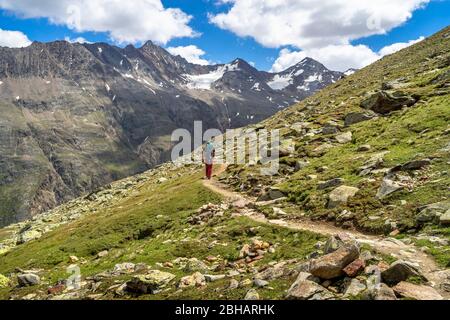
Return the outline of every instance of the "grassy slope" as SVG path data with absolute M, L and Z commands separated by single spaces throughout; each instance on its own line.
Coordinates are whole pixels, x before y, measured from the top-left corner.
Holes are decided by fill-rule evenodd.
M 192 172 L 181 169 L 170 174 L 175 178 L 164 184 L 157 184 L 153 181 L 144 185 L 116 206 L 59 228 L 39 240 L 20 246 L 3 256 L 0 261 L 0 273 L 7 274 L 13 272 L 16 267 L 45 269 L 44 275 L 46 284 L 42 285 L 43 289 L 61 279 L 67 278 L 66 268 L 69 264 L 69 256 L 73 255 L 88 261 L 80 266 L 83 277 L 89 276 L 112 269 L 115 264 L 123 262 L 145 263 L 153 267 L 158 263 L 164 263 L 180 257 L 204 259 L 209 255 L 218 256 L 230 261 L 236 260 L 242 245 L 249 242 L 251 237 L 258 237 L 273 244 L 280 243 L 277 251 L 258 263 L 262 265 L 270 261 L 295 258 L 303 259 L 314 250 L 314 244 L 321 238 L 317 235 L 289 231 L 276 227 L 259 225 L 245 218 L 231 218 L 231 212 L 227 212 L 223 218 L 216 218 L 203 226 L 192 226 L 186 221 L 198 208 L 209 202 L 218 203 L 221 199 L 203 187 L 200 180 L 201 174 L 197 171 Z M 202 291 L 190 290 L 178 293 L 174 290 L 154 296 L 146 296 L 141 298 L 190 298 L 202 297 L 213 298 L 242 298 L 246 293 L 245 288 L 227 293 L 213 291 L 217 286 L 224 285 L 225 281 L 220 281 Z M 283 290 L 263 290 L 265 296 L 272 298 L 281 298 Z M 99 260 L 95 258 L 96 253 L 106 249 L 110 251 L 107 257 Z M 282 279 L 273 283 L 282 286 L 284 290 L 293 279 Z M 191 274 L 175 269 L 166 269 L 180 277 Z M 0 290 L 0 297 L 7 298 L 11 293 L 9 289 Z M 224 245 L 216 245 L 209 249 L 206 244 L 216 241 Z M 24 294 L 31 289 L 21 289 L 14 292 L 20 295 Z M 104 290 L 113 283 L 111 279 L 103 284 Z M 118 277 L 123 281 L 128 278 Z
M 299 104 L 282 111 L 262 124 L 266 127 L 279 129 L 284 139 L 293 139 L 296 145 L 296 153 L 291 157 L 282 158 L 282 163 L 287 164 L 300 160 L 308 160 L 311 165 L 293 174 L 287 173 L 271 179 L 259 175 L 259 167 L 231 167 L 227 175 L 236 174 L 240 177 L 237 186 L 246 185 L 248 192 L 252 193 L 255 177 L 264 185 L 276 185 L 288 194 L 290 202 L 285 205 L 293 215 L 305 214 L 313 218 L 324 219 L 330 215 L 338 215 L 344 208 L 356 213 L 354 226 L 370 232 L 381 233 L 386 232 L 384 224 L 386 219 L 396 222 L 401 230 L 417 229 L 415 219 L 418 207 L 447 199 L 450 186 L 449 164 L 450 160 L 449 153 L 450 135 L 446 132 L 450 127 L 450 27 L 446 29 L 428 39 L 377 62 L 337 83 L 326 88 L 314 96 Z M 368 92 L 381 89 L 382 83 L 403 78 L 407 87 L 398 90 L 422 97 L 414 107 L 392 113 L 388 116 L 382 117 L 343 128 L 342 132 L 351 131 L 354 135 L 351 143 L 340 145 L 333 141 L 333 135 L 318 134 L 313 137 L 300 136 L 290 126 L 298 122 L 309 122 L 312 128 L 319 129 L 332 119 L 343 126 L 345 115 L 352 112 L 363 112 L 360 103 Z M 388 168 L 416 159 L 433 158 L 432 166 L 416 173 L 413 189 L 397 192 L 380 201 L 374 197 L 384 177 L 382 173 L 360 178 L 358 169 L 375 154 L 386 151 L 390 152 L 384 158 L 384 167 Z M 327 196 L 332 189 L 320 190 L 316 188 L 318 181 L 325 181 L 339 177 L 345 179 L 345 185 L 360 187 L 360 193 L 350 201 L 348 206 L 333 210 L 326 209 Z M 436 256 L 444 266 L 450 261 L 450 250 L 443 248 Z M 322 155 L 314 154 L 313 149 L 327 142 L 334 146 Z M 427 227 L 432 233 L 450 239 L 447 228 Z M 372 148 L 369 152 L 357 152 L 358 146 L 370 144 Z M 376 221 L 368 218 L 374 215 L 382 217 Z M 329 167 L 324 172 L 316 170 L 323 166 Z M 308 175 L 316 175 L 317 179 L 310 181 Z M 401 205 L 401 200 L 405 200 L 407 205 Z

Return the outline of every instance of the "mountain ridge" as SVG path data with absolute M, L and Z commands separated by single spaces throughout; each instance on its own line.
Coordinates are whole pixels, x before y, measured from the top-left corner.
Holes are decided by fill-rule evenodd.
M 1 140 L 0 179 L 0 226 L 25 219 L 123 177 L 138 173 L 168 160 L 172 143 L 169 138 L 175 129 L 184 128 L 192 132 L 194 121 L 201 120 L 205 128 L 216 128 L 222 131 L 261 121 L 279 110 L 331 83 L 331 79 L 315 82 L 312 91 L 296 90 L 294 84 L 287 90 L 273 90 L 266 83 L 271 75 L 257 70 L 240 58 L 228 64 L 204 66 L 189 63 L 183 58 L 174 56 L 150 41 L 139 48 L 130 45 L 122 48 L 104 43 L 74 44 L 63 40 L 49 43 L 34 42 L 27 48 L 0 48 L 0 108 L 4 118 L 0 120 Z

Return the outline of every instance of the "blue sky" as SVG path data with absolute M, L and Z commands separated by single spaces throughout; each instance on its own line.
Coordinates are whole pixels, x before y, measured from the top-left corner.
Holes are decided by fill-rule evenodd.
M 152 40 L 167 48 L 179 48 L 173 52 L 182 53 L 186 58 L 214 63 L 225 63 L 239 57 L 255 64 L 258 69 L 279 71 L 302 59 L 305 55 L 312 56 L 332 69 L 343 69 L 351 67 L 362 67 L 382 56 L 380 51 L 389 53 L 406 46 L 408 42 L 413 43 L 436 32 L 450 24 L 450 0 L 444 0 L 381 0 L 379 7 L 359 5 L 358 11 L 354 11 L 341 0 L 317 1 L 314 8 L 308 8 L 307 1 L 297 0 L 286 0 L 282 8 L 274 8 L 271 0 L 162 0 L 138 0 L 122 2 L 125 9 L 121 10 L 121 2 L 117 0 L 95 0 L 97 7 L 87 7 L 85 0 L 63 0 L 65 7 L 47 7 L 52 1 L 36 0 L 31 3 L 24 0 L 0 0 L 0 41 L 0 45 L 14 46 L 14 40 L 17 35 L 19 44 L 27 40 L 48 42 L 53 40 L 82 38 L 92 42 L 107 42 L 122 46 L 132 43 L 138 46 L 146 39 Z M 72 27 L 70 17 L 64 17 L 72 4 L 81 8 L 79 27 Z M 365 14 L 375 19 L 375 28 L 366 28 L 363 18 Z M 298 22 L 303 19 L 311 20 L 309 24 Z M 115 3 L 115 9 L 111 8 L 111 1 Z M 96 13 L 105 10 L 104 16 Z M 154 4 L 149 8 L 146 1 Z

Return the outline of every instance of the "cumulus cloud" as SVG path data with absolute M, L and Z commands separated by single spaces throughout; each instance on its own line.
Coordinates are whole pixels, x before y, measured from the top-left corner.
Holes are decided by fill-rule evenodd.
M 384 56 L 387 55 L 392 54 L 403 49 L 415 44 L 425 39 L 424 38 L 423 36 L 419 38 L 418 39 L 409 41 L 410 42 L 405 42 L 395 43 L 391 45 L 385 47 L 380 50 L 380 55 Z
M 134 0 L 130 1 L 112 0 L 61 0 L 57 1 L 51 0 L 37 0 L 33 1 L 23 0 L 0 0 L 0 8 L 11 12 L 22 18 L 47 18 L 52 24 L 64 25 L 77 32 L 84 32 L 88 31 L 108 33 L 113 41 L 120 43 L 136 43 L 151 40 L 164 45 L 173 38 L 184 37 L 192 37 L 198 34 L 188 25 L 192 17 L 177 8 L 165 8 L 160 0 Z
M 187 46 L 171 47 L 167 48 L 167 51 L 173 55 L 178 55 L 184 58 L 189 62 L 194 64 L 205 65 L 211 64 L 206 60 L 201 58 L 201 56 L 205 55 L 205 53 L 206 52 L 194 45 L 191 45 Z
M 26 47 L 30 45 L 32 43 L 25 34 L 19 31 L 15 31 L 5 30 L 0 29 L 0 46 L 6 47 L 17 48 Z
M 310 57 L 322 63 L 329 69 L 339 71 L 345 71 L 351 68 L 360 69 L 372 63 L 386 55 L 394 53 L 400 50 L 424 40 L 424 36 L 418 39 L 407 42 L 396 43 L 382 48 L 379 52 L 375 52 L 367 46 L 363 45 L 331 45 L 320 48 L 314 48 L 301 51 L 292 51 L 286 48 L 281 50 L 279 56 L 275 61 L 271 70 L 273 72 L 280 72 L 298 63 L 306 57 Z
M 310 0 L 273 0 L 269 1 L 253 0 L 230 0 L 232 5 L 229 11 L 209 16 L 210 22 L 223 29 L 229 30 L 242 37 L 251 37 L 261 44 L 267 47 L 293 46 L 302 49 L 321 48 L 331 45 L 348 45 L 353 40 L 376 34 L 383 34 L 407 21 L 412 15 L 413 11 L 428 3 L 430 0 L 383 0 L 371 1 L 349 0 L 324 0 L 319 2 Z
M 87 43 L 93 43 L 89 41 L 82 37 L 71 38 L 66 36 L 64 40 L 71 43 L 82 43 L 80 44 Z

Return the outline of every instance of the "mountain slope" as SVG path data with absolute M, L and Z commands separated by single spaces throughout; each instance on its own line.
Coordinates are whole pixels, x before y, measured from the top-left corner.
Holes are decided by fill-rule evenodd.
M 261 121 L 286 106 L 311 94 L 317 87 L 310 92 L 273 90 L 263 83 L 268 76 L 239 59 L 227 65 L 205 66 L 193 65 L 180 57 L 176 57 L 150 42 L 139 48 L 131 46 L 120 48 L 103 43 L 93 44 L 75 44 L 59 41 L 51 43 L 35 43 L 24 49 L 0 48 L 0 108 L 2 115 L 0 122 L 0 226 L 23 220 L 115 180 L 141 172 L 169 159 L 171 146 L 170 136 L 175 129 L 184 128 L 192 132 L 194 121 L 201 120 L 204 128 L 216 128 L 223 130 Z M 324 78 L 319 86 L 330 84 L 332 78 Z M 309 60 L 307 65 L 318 64 Z
M 0 290 L 2 298 L 61 299 L 139 299 L 218 298 L 241 299 L 245 297 L 308 299 L 416 299 L 448 297 L 449 255 L 449 191 L 450 115 L 450 27 L 409 48 L 387 57 L 323 90 L 307 100 L 281 112 L 260 124 L 257 128 L 280 129 L 283 137 L 280 174 L 272 177 L 260 176 L 260 165 L 230 166 L 220 177 L 221 182 L 260 199 L 255 203 L 230 202 L 213 193 L 200 182 L 202 167 L 170 164 L 119 182 L 25 222 L 0 230 L 0 238 L 5 252 L 0 258 L 0 271 L 13 283 Z M 333 225 L 341 233 L 324 244 L 322 236 L 284 227 L 297 222 Z M 337 255 L 323 255 L 337 249 L 352 257 L 342 263 L 346 271 L 324 268 L 333 274 L 318 272 L 317 263 L 326 259 L 338 259 Z M 74 263 L 80 266 L 83 284 L 79 290 L 66 290 L 59 280 L 66 277 L 66 268 Z M 352 229 L 378 234 L 380 242 L 359 241 L 360 250 L 353 248 L 351 240 Z M 18 274 L 37 273 L 42 279 L 36 286 L 16 287 Z M 432 255 L 437 262 L 431 277 L 424 278 L 423 255 Z M 139 284 L 147 286 L 153 277 L 158 278 L 158 290 L 152 294 L 134 291 Z M 375 276 L 371 272 L 383 272 L 382 292 L 370 286 Z M 394 255 L 384 255 L 377 246 L 383 244 L 397 247 Z M 272 223 L 255 222 L 246 215 L 257 213 Z M 286 197 L 270 201 L 270 189 L 283 192 Z M 293 152 L 284 147 L 292 143 L 296 146 Z M 398 270 L 408 270 L 406 276 Z

